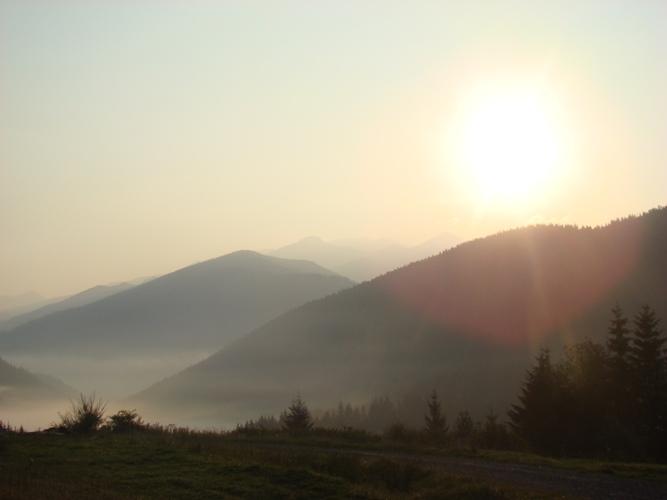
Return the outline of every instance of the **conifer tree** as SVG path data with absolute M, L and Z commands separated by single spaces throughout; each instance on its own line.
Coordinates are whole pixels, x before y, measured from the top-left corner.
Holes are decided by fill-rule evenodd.
M 283 430 L 295 435 L 307 433 L 313 426 L 312 418 L 309 410 L 299 395 L 297 396 L 288 408 L 281 416 L 281 422 Z
M 610 360 L 613 370 L 623 375 L 627 375 L 626 371 L 629 364 L 632 350 L 630 332 L 627 326 L 628 320 L 624 315 L 618 303 L 612 309 L 612 318 L 608 330 L 607 348 L 610 354 Z
M 444 439 L 449 429 L 447 424 L 445 415 L 442 412 L 442 407 L 435 390 L 434 389 L 427 402 L 427 413 L 425 416 L 425 427 L 428 434 L 434 441 L 438 442 Z
M 519 396 L 519 404 L 513 405 L 508 413 L 512 429 L 536 449 L 549 452 L 560 451 L 563 445 L 562 438 L 563 425 L 567 425 L 559 416 L 559 412 L 563 407 L 565 388 L 559 373 L 553 367 L 549 350 L 544 348 L 537 357 L 537 364 L 527 372 L 526 380 Z
M 481 428 L 481 439 L 482 443 L 485 448 L 498 449 L 502 448 L 506 444 L 508 440 L 506 428 L 504 424 L 498 421 L 498 415 L 492 410 L 490 410 L 485 417 L 484 423 Z
M 607 423 L 611 426 L 608 433 L 612 441 L 618 441 L 619 435 L 629 430 L 632 424 L 633 406 L 632 401 L 633 385 L 631 365 L 632 359 L 632 346 L 628 320 L 624 315 L 620 306 L 616 304 L 611 310 L 612 316 L 608 329 L 607 346 L 608 356 L 608 378 L 605 391 L 608 395 L 608 412 Z
M 664 370 L 664 364 L 663 345 L 666 339 L 662 335 L 659 325 L 660 321 L 656 316 L 654 311 L 646 304 L 637 315 L 634 322 L 635 324 L 632 352 L 632 360 L 635 368 L 642 379 L 639 381 L 647 386 L 660 376 Z
M 586 453 L 602 449 L 614 447 L 616 443 L 607 432 L 611 403 L 610 398 L 616 395 L 608 383 L 610 368 L 609 354 L 603 346 L 588 340 L 564 347 L 564 358 L 556 368 L 566 388 L 561 395 L 558 408 L 554 409 L 563 423 L 563 433 L 560 437 L 566 450 Z
M 645 304 L 635 318 L 632 345 L 632 365 L 635 385 L 634 390 L 635 400 L 639 414 L 637 421 L 639 434 L 649 452 L 656 453 L 654 447 L 660 446 L 666 432 L 667 423 L 666 418 L 665 399 L 667 395 L 666 364 L 663 347 L 666 340 L 658 326 L 660 321 L 656 316 L 654 310 Z

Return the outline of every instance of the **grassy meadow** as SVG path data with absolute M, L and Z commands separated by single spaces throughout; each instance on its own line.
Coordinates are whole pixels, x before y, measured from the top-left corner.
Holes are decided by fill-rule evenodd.
M 344 439 L 240 437 L 207 433 L 157 431 L 124 433 L 99 432 L 91 435 L 66 435 L 50 433 L 5 433 L 0 436 L 0 497 L 8 499 L 27 498 L 63 499 L 68 498 L 314 498 L 481 498 L 494 499 L 557 498 L 537 491 L 522 490 L 445 472 L 437 468 L 398 454 L 390 458 L 347 453 L 353 448 L 364 448 L 365 444 L 354 446 Z M 383 448 L 380 442 L 366 448 L 377 451 Z

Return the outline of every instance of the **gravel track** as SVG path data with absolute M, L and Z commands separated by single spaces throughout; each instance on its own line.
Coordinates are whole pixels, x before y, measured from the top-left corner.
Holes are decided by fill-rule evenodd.
M 498 484 L 561 495 L 565 498 L 573 498 L 597 500 L 667 500 L 667 484 L 659 481 L 621 477 L 610 474 L 576 471 L 548 466 L 497 462 L 491 460 L 454 457 L 446 457 L 405 452 L 379 451 L 270 443 L 249 443 L 246 445 L 268 448 L 290 449 L 302 451 L 313 451 L 326 453 L 374 457 L 417 462 L 459 475 L 477 478 Z

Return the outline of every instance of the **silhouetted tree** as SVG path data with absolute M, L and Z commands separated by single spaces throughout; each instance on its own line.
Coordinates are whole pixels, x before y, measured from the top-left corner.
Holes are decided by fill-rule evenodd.
M 498 421 L 498 414 L 497 414 L 491 410 L 486 416 L 481 431 L 481 443 L 485 448 L 500 449 L 508 446 L 509 442 L 509 437 L 505 425 L 499 422 Z
M 564 450 L 571 452 L 599 452 L 610 447 L 605 425 L 608 417 L 609 399 L 608 370 L 609 364 L 607 350 L 601 345 L 586 339 L 586 341 L 566 347 L 564 351 L 564 359 L 558 366 L 558 373 L 563 385 L 559 401 L 560 407 L 553 410 L 558 415 L 564 427 L 564 433 L 560 435 Z
M 313 426 L 311 415 L 306 405 L 301 398 L 299 394 L 297 396 L 288 408 L 281 416 L 281 424 L 283 429 L 292 434 L 302 434 L 308 432 Z
M 631 345 L 630 331 L 627 326 L 628 320 L 624 315 L 620 306 L 617 303 L 611 310 L 612 316 L 608 330 L 607 347 L 610 357 L 610 365 L 618 371 L 622 371 L 629 366 L 632 348 Z M 621 375 L 625 376 L 626 372 Z
M 89 395 L 80 394 L 79 401 L 71 403 L 71 411 L 64 415 L 60 414 L 61 422 L 56 427 L 65 432 L 80 433 L 90 433 L 98 430 L 102 424 L 106 405 L 101 399 L 98 399 L 94 393 Z
M 527 372 L 526 381 L 519 396 L 519 404 L 513 405 L 509 412 L 510 424 L 513 430 L 535 448 L 541 451 L 554 452 L 562 452 L 563 445 L 562 438 L 564 429 L 567 425 L 559 414 L 559 410 L 563 408 L 565 389 L 563 381 L 560 375 L 554 368 L 552 364 L 549 350 L 545 349 L 540 352 L 537 359 L 537 364 Z
M 608 376 L 605 386 L 605 391 L 608 395 L 607 413 L 604 424 L 605 443 L 608 449 L 614 453 L 625 452 L 634 446 L 633 431 L 635 410 L 633 400 L 632 345 L 632 340 L 627 318 L 617 303 L 611 311 L 612 315 L 608 329 L 607 343 L 608 359 Z
M 665 350 L 666 339 L 659 328 L 660 321 L 650 306 L 644 306 L 635 317 L 632 336 L 629 335 L 628 322 L 618 305 L 612 309 L 612 317 L 609 325 L 606 348 L 589 340 L 565 348 L 563 360 L 557 365 L 553 365 L 548 351 L 541 352 L 534 367 L 529 370 L 519 396 L 519 404 L 514 405 L 509 413 L 513 430 L 534 448 L 541 451 L 561 453 L 607 454 L 658 459 L 667 458 L 667 358 Z M 486 424 L 480 430 L 483 437 Z
M 430 438 L 435 442 L 441 442 L 444 440 L 449 429 L 447 424 L 445 415 L 442 412 L 442 407 L 435 390 L 434 389 L 427 402 L 427 412 L 424 418 L 425 420 L 425 429 Z
M 634 322 L 632 353 L 632 366 L 634 374 L 636 404 L 638 412 L 637 431 L 648 452 L 653 455 L 660 454 L 666 431 L 665 399 L 667 395 L 665 374 L 666 369 L 663 348 L 666 339 L 662 335 L 659 325 L 660 320 L 656 316 L 654 311 L 646 304 L 635 317 Z

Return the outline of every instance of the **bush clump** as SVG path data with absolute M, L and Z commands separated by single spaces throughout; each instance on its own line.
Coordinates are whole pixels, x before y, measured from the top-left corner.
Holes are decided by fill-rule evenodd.
M 147 429 L 147 425 L 139 415 L 136 410 L 132 409 L 133 410 L 121 410 L 108 418 L 105 427 L 112 432 L 127 432 L 138 431 Z
M 71 411 L 64 415 L 59 414 L 61 421 L 56 427 L 57 430 L 70 433 L 90 433 L 99 430 L 104 421 L 104 413 L 107 405 L 93 394 L 89 395 L 80 394 L 79 400 L 72 403 Z

